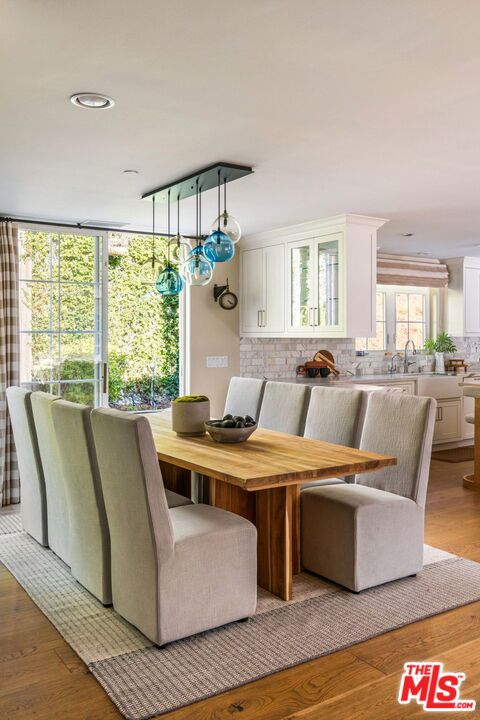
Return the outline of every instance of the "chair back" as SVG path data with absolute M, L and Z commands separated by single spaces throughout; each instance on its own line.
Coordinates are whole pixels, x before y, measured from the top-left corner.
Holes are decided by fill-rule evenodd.
M 78 581 L 104 604 L 111 604 L 110 541 L 105 508 L 91 426 L 91 407 L 58 399 L 52 406 L 53 422 L 61 461 L 69 515 L 70 549 L 71 573 Z
M 150 425 L 146 417 L 108 409 L 97 409 L 92 411 L 92 426 L 108 523 L 110 532 L 112 591 L 113 605 L 122 616 L 137 627 L 142 627 L 147 637 L 159 637 L 158 601 L 158 579 L 159 567 L 173 552 L 173 533 L 161 474 Z
M 436 410 L 436 401 L 431 398 L 392 393 L 374 392 L 369 397 L 363 425 L 359 449 L 396 456 L 398 465 L 384 468 L 379 471 L 356 475 L 356 483 L 376 488 L 412 499 L 421 507 L 425 506 Z
M 361 390 L 337 388 L 316 387 L 312 389 L 306 420 L 304 436 L 308 438 L 348 446 L 354 448 L 357 428 L 362 404 L 363 395 Z
M 31 394 L 32 409 L 38 441 L 39 450 L 44 474 L 47 503 L 48 533 L 49 546 L 66 564 L 70 566 L 69 547 L 69 518 L 63 474 L 57 440 L 53 423 L 52 406 L 59 398 L 48 393 L 37 391 Z
M 242 416 L 249 415 L 258 422 L 265 383 L 263 379 L 240 377 L 232 377 L 230 381 L 225 405 L 224 414 L 229 414 Z
M 302 435 L 304 428 L 310 390 L 309 386 L 302 384 L 275 382 L 266 382 L 258 423 L 259 427 L 296 435 Z
M 48 546 L 48 528 L 45 484 L 32 411 L 31 398 L 32 392 L 19 387 L 12 386 L 6 389 L 6 393 L 9 412 L 15 444 L 21 485 L 21 514 L 23 529 L 43 546 Z

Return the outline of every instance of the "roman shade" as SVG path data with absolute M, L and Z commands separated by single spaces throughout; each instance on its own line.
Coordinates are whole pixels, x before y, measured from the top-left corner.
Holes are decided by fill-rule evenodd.
M 447 286 L 448 282 L 448 270 L 447 265 L 434 258 L 422 258 L 409 256 L 393 255 L 380 253 L 377 257 L 377 284 L 388 285 L 401 285 L 438 288 Z

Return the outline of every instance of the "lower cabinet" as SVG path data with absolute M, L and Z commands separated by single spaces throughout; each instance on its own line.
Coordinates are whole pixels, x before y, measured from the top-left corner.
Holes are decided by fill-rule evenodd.
M 437 411 L 436 418 L 433 441 L 438 443 L 445 442 L 452 442 L 462 439 L 463 421 L 462 410 L 462 402 L 461 398 L 452 398 L 454 399 L 437 400 Z

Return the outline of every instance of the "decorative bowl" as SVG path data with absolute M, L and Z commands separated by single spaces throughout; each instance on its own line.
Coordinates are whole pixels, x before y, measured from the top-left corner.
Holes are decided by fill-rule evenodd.
M 211 425 L 211 421 L 205 423 L 205 428 L 207 432 L 212 438 L 215 441 L 221 443 L 238 443 L 246 441 L 257 428 L 257 424 L 249 427 L 239 428 L 230 428 L 216 427 Z

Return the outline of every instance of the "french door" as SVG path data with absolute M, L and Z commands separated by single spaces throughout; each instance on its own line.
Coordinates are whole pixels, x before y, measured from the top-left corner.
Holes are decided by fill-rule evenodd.
M 73 401 L 95 406 L 105 404 L 107 398 L 106 369 L 107 238 L 105 233 L 92 233 L 69 229 L 47 228 L 40 231 L 23 226 L 19 234 L 19 312 L 20 334 L 20 377 L 22 386 L 35 390 L 41 389 Z

